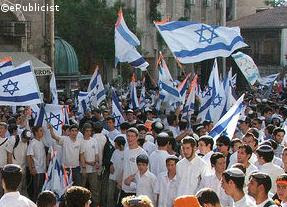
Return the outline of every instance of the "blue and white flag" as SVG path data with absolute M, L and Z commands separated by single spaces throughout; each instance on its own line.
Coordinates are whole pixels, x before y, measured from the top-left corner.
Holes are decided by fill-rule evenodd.
M 190 87 L 188 91 L 189 91 L 188 97 L 183 108 L 183 113 L 182 117 L 185 118 L 187 118 L 187 120 L 190 120 L 190 116 L 194 113 L 195 107 L 195 102 L 196 92 L 197 82 L 198 76 L 196 75 L 193 79 L 191 83 Z
M 277 74 L 273 74 L 265 77 L 259 77 L 258 80 L 259 84 L 266 86 L 271 86 L 273 83 L 277 78 L 279 74 L 278 72 Z
M 81 101 L 83 107 L 86 103 L 87 108 L 91 110 L 94 107 L 98 107 L 101 102 L 106 99 L 106 91 L 103 84 L 100 73 L 98 71 L 97 73 L 94 80 L 91 80 L 90 85 L 89 84 L 90 91 L 88 91 L 88 94 L 83 101 Z M 84 111 L 86 111 L 85 109 Z
M 236 129 L 238 120 L 239 120 L 240 114 L 242 111 L 243 107 L 244 93 L 229 110 L 214 126 L 212 130 L 209 133 L 210 136 L 214 138 L 215 141 L 221 134 L 224 134 L 227 135 L 231 140 L 233 136 Z
M 137 109 L 139 108 L 139 104 L 137 94 L 136 85 L 135 74 L 133 74 L 131 83 L 130 84 L 130 101 L 129 108 L 133 109 Z
M 212 120 L 213 122 L 217 122 L 220 118 L 222 115 L 226 101 L 226 97 L 222 82 L 221 82 L 219 78 L 218 71 L 217 60 L 215 59 L 213 68 L 210 75 L 208 83 L 208 87 L 204 93 L 205 97 L 203 98 L 204 102 L 201 104 L 199 116 L 201 119 L 201 121 L 208 120 Z
M 89 83 L 87 91 L 89 92 L 90 91 L 94 89 L 99 83 L 98 84 L 99 79 L 101 80 L 101 78 L 98 77 L 100 76 L 98 65 L 97 67 L 96 65 L 96 68 L 93 74 Z
M 52 158 L 49 164 L 48 170 L 46 174 L 46 178 L 43 186 L 42 191 L 48 190 L 54 192 L 56 195 L 58 201 L 64 194 L 67 188 L 71 187 L 73 183 L 72 180 L 72 174 L 71 172 L 69 178 L 68 176 L 64 166 L 60 164 L 58 160 L 57 159 L 56 153 L 52 153 Z
M 56 83 L 55 75 L 56 74 L 52 73 L 50 81 L 50 89 L 52 101 L 52 104 L 56 104 L 57 106 L 58 102 L 58 97 Z
M 115 119 L 115 127 L 118 128 L 122 122 L 123 123 L 125 121 L 123 115 L 122 109 L 120 103 L 119 105 L 119 100 L 117 95 L 114 90 L 113 88 L 112 90 L 112 115 Z
M 232 81 L 233 83 L 232 76 L 232 68 L 231 68 L 228 73 L 228 74 L 225 78 L 223 82 L 224 89 L 226 97 L 226 103 L 225 107 L 223 111 L 224 114 L 230 109 L 233 104 L 235 104 L 236 100 L 234 96 L 234 87 Z M 235 82 L 236 80 L 236 75 L 235 77 Z
M 31 117 L 34 119 L 36 119 L 40 111 L 40 109 L 38 105 L 32 105 L 30 106 L 31 112 Z
M 162 55 L 160 55 L 158 63 L 159 63 L 159 77 L 158 81 L 160 93 L 160 99 L 164 102 L 168 103 L 169 107 L 177 102 L 181 101 L 181 96 L 176 85 L 171 76 L 169 70 L 165 61 Z
M 85 101 L 84 101 L 86 98 L 88 94 L 88 92 L 80 91 L 77 98 L 78 106 L 78 112 L 80 115 L 84 115 L 85 111 L 87 110 L 87 106 Z
M 241 52 L 237 52 L 237 53 L 232 55 L 233 58 L 236 63 L 246 79 L 252 86 L 260 76 L 258 69 L 256 65 L 251 57 Z
M 156 27 L 167 44 L 173 54 L 177 60 L 181 63 L 186 64 L 198 62 L 208 59 L 219 57 L 227 57 L 231 55 L 233 51 L 243 47 L 247 46 L 244 42 L 241 36 L 239 27 L 233 28 L 224 27 L 220 26 L 208 25 L 194 22 L 184 21 L 173 21 L 171 22 L 155 22 Z
M 67 124 L 68 124 L 68 114 L 67 112 L 68 106 L 61 105 L 47 104 L 43 104 L 42 106 L 41 104 L 40 110 L 35 121 L 34 125 L 37 126 L 41 126 L 45 129 L 47 129 L 47 123 L 50 123 L 54 130 L 56 134 L 61 135 L 62 135 L 62 125 Z
M 131 66 L 135 68 L 139 68 L 142 70 L 146 70 L 146 69 L 149 65 L 144 59 L 138 52 L 136 48 L 136 46 L 140 46 L 140 42 L 136 36 L 130 31 L 125 22 L 124 19 L 123 14 L 121 9 L 118 13 L 118 17 L 117 21 L 115 25 L 115 68 L 118 62 L 128 62 Z
M 147 108 L 148 102 L 146 99 L 146 94 L 145 96 L 146 91 L 145 87 L 144 83 L 145 85 L 145 78 L 142 82 L 142 87 L 140 96 L 139 101 L 139 107 L 140 109 L 144 109 L 146 106 Z
M 178 86 L 178 90 L 181 96 L 181 103 L 184 104 L 186 97 L 188 86 L 188 81 L 191 75 L 191 73 L 189 73 L 186 77 Z
M 28 105 L 37 104 L 42 102 L 37 82 L 34 74 L 32 68 L 31 62 L 28 61 L 15 68 L 10 69 L 12 70 L 6 71 L 0 77 L 0 105 L 20 106 L 24 106 Z

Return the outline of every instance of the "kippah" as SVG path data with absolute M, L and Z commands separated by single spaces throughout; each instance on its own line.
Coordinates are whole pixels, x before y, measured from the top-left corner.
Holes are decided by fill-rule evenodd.
M 243 171 L 237 168 L 232 167 L 232 168 L 229 169 L 224 171 L 224 173 L 225 173 L 232 177 L 236 177 L 238 178 L 245 177 L 245 175 Z
M 273 152 L 273 150 L 271 146 L 267 145 L 263 145 L 259 146 L 259 148 L 255 151 L 262 152 Z
M 4 166 L 3 171 L 4 172 L 9 173 L 13 173 L 20 172 L 21 171 L 21 167 L 19 165 L 13 164 L 8 164 Z

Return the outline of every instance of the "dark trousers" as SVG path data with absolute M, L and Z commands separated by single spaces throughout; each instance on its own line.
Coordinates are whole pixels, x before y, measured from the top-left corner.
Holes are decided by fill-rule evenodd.
M 39 194 L 42 190 L 43 185 L 45 180 L 45 173 L 40 173 L 33 176 L 32 175 L 33 191 L 33 195 L 32 199 L 35 203 L 36 202 Z
M 68 175 L 69 177 L 72 170 L 72 176 L 73 186 L 81 186 L 81 172 L 80 174 L 81 169 L 79 165 L 78 167 L 72 168 L 66 168 Z

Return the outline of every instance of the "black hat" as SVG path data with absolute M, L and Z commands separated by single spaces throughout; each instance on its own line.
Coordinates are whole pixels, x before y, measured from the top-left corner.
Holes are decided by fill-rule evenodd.
M 2 170 L 2 172 L 7 173 L 14 173 L 19 172 L 21 171 L 21 167 L 19 165 L 13 164 L 7 164 L 7 166 L 6 164 Z
M 125 139 L 122 135 L 118 135 L 118 137 L 117 135 L 114 141 L 114 142 L 119 144 L 123 146 L 126 144 L 126 140 Z

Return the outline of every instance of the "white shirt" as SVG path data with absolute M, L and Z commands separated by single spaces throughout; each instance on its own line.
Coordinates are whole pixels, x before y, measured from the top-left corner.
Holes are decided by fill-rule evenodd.
M 7 148 L 9 147 L 8 138 L 0 138 L 0 146 L 1 144 L 0 149 L 0 168 L 3 168 L 7 163 Z
M 136 174 L 138 170 L 136 162 L 136 159 L 138 155 L 143 154 L 147 155 L 147 154 L 143 148 L 139 147 L 135 149 L 130 149 L 128 148 L 124 150 L 124 160 L 123 171 L 122 190 L 127 193 L 136 193 L 135 189 L 134 189 L 129 186 L 125 185 L 124 181 L 128 176 Z
M 267 199 L 263 202 L 259 204 L 257 204 L 257 207 L 264 207 L 264 206 L 267 202 L 272 201 L 272 200 L 268 198 L 269 199 Z M 268 206 L 271 207 L 278 207 L 278 206 L 274 204 L 275 205 Z
M 84 155 L 85 161 L 90 162 L 95 162 L 96 158 L 96 155 L 98 155 L 98 150 L 97 141 L 94 139 L 90 137 L 88 140 L 84 139 L 82 140 L 80 148 L 80 152 L 81 154 L 84 153 Z M 86 173 L 91 173 L 96 172 L 95 166 L 93 166 L 86 164 Z
M 69 136 L 61 136 L 59 140 L 59 144 L 63 145 L 63 164 L 66 166 L 64 167 L 73 168 L 80 166 L 79 160 L 80 150 L 81 143 L 82 139 L 78 137 L 77 137 L 74 142 Z
M 168 172 L 163 172 L 158 175 L 156 188 L 155 193 L 160 195 L 159 196 L 158 207 L 173 207 L 173 202 L 176 197 L 176 175 L 170 180 L 168 177 Z
M 177 196 L 188 195 L 193 195 L 195 194 L 200 182 L 202 178 L 202 177 L 206 175 L 208 170 L 208 167 L 205 161 L 201 158 L 196 155 L 195 156 L 191 161 L 190 161 L 185 158 L 184 158 L 178 162 L 176 166 L 177 178 Z
M 256 203 L 249 197 L 250 196 L 244 195 L 242 199 L 234 203 L 234 207 L 256 207 Z
M 154 152 L 157 148 L 157 146 L 153 143 L 149 141 L 147 141 L 143 144 L 143 148 L 148 154 L 149 155 L 153 154 L 151 153 Z
M 237 163 L 237 159 L 238 153 L 237 151 L 233 153 L 230 157 L 230 161 L 228 166 L 228 170 L 233 164 Z M 255 165 L 255 164 L 257 161 L 257 157 L 255 153 L 252 153 L 251 158 L 250 156 L 249 162 Z
M 124 151 L 119 151 L 121 150 L 117 149 L 113 152 L 111 159 L 111 163 L 113 163 L 114 170 L 114 174 L 110 173 L 109 178 L 110 179 L 116 181 L 121 181 L 122 178 L 123 168 L 124 155 Z
M 233 201 L 231 197 L 226 194 L 224 190 L 221 186 L 221 180 L 216 176 L 215 171 L 213 174 L 209 175 L 203 177 L 200 184 L 200 189 L 205 188 L 210 188 L 214 190 L 219 198 L 221 204 L 225 207 L 232 207 L 233 205 Z
M 259 171 L 267 174 L 270 176 L 272 182 L 272 186 L 270 192 L 274 194 L 276 193 L 276 181 L 277 177 L 281 175 L 282 174 L 284 174 L 284 170 L 278 166 L 274 164 L 271 162 L 263 164 L 259 167 Z
M 19 140 L 18 144 L 15 149 L 13 149 L 16 141 L 16 137 L 15 136 L 11 136 L 11 137 L 8 142 L 9 142 L 9 144 L 7 148 L 7 152 L 8 150 L 11 154 L 12 152 L 12 163 L 21 166 L 22 169 L 25 169 L 26 165 L 26 159 L 28 144 L 23 142 L 19 136 Z
M 112 141 L 113 144 L 114 142 L 114 141 L 117 136 L 117 135 L 122 134 L 116 129 L 112 130 L 114 131 L 108 131 L 107 135 L 110 140 Z
M 17 191 L 18 192 L 13 192 L 5 193 L 0 200 L 0 206 L 3 207 L 37 207 L 35 203 L 34 203 L 30 200 L 24 196 L 20 195 L 21 194 Z
M 281 207 L 287 207 L 287 203 L 285 202 L 286 203 L 281 202 Z
M 93 135 L 93 140 L 94 138 L 97 142 L 98 149 L 99 159 L 99 163 L 100 167 L 99 172 L 101 172 L 102 163 L 103 155 L 104 147 L 106 143 L 107 139 L 103 133 L 97 133 Z
M 137 196 L 141 195 L 145 195 L 149 197 L 154 205 L 155 205 L 156 198 L 156 194 L 155 191 L 157 183 L 157 179 L 155 175 L 148 170 L 141 176 L 139 172 L 137 172 L 135 177 L 136 187 L 136 194 Z M 131 183 L 131 187 L 133 184 L 134 183 Z
M 150 167 L 150 171 L 156 176 L 157 176 L 161 173 L 167 171 L 166 164 L 166 160 L 169 156 L 168 152 L 164 150 L 156 150 L 150 155 L 149 159 Z
M 170 131 L 173 133 L 173 137 L 176 138 L 180 133 L 180 131 L 178 127 L 170 126 L 169 127 Z
M 214 173 L 214 170 L 211 165 L 210 158 L 214 153 L 215 152 L 211 151 L 209 152 L 201 158 L 206 162 L 209 169 L 209 173 Z
M 35 169 L 38 174 L 41 173 L 45 173 L 46 171 L 46 156 L 45 147 L 41 139 L 40 141 L 34 138 L 34 139 L 31 140 L 27 149 L 27 154 L 28 156 L 32 156 L 33 162 L 34 160 Z

